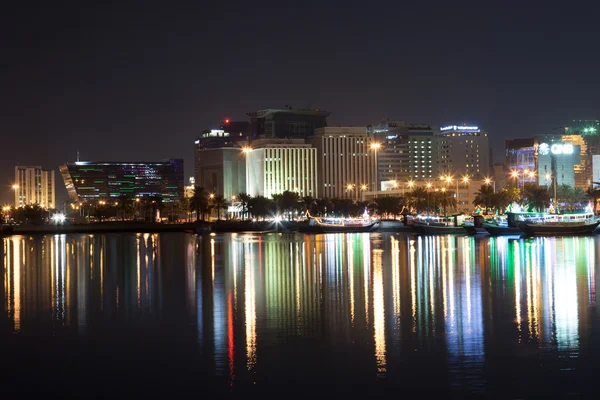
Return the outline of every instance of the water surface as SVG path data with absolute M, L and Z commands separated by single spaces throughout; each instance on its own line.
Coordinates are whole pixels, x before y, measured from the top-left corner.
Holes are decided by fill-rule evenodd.
M 166 396 L 243 397 L 249 392 L 280 392 L 311 395 L 386 394 L 388 399 L 427 394 L 475 395 L 514 398 L 579 395 L 593 396 L 597 393 L 596 371 L 600 364 L 600 327 L 596 301 L 599 237 L 514 239 L 441 236 L 413 237 L 390 234 L 228 234 L 205 236 L 170 233 L 166 234 L 133 234 L 14 236 L 0 239 L 3 283 L 0 294 L 3 304 L 0 320 L 1 381 L 3 394 L 74 394 L 78 396 L 137 397 L 162 394 Z

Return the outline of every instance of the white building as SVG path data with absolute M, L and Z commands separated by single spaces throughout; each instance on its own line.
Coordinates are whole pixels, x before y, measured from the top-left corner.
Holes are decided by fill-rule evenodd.
M 337 198 L 359 198 L 359 192 L 373 190 L 377 187 L 376 169 L 377 153 L 381 148 L 371 148 L 372 138 L 368 136 L 366 127 L 326 127 L 315 129 L 315 136 L 306 140 L 316 148 L 318 173 L 321 197 Z
M 15 208 L 30 205 L 37 204 L 46 209 L 53 209 L 56 207 L 55 198 L 55 171 L 43 169 L 41 166 L 15 166 L 15 180 L 13 188 L 15 195 Z
M 246 179 L 247 193 L 253 196 L 261 195 L 269 198 L 273 195 L 288 191 L 297 192 L 301 197 L 306 196 L 319 197 L 317 181 L 317 154 L 316 149 L 305 143 L 303 139 L 262 139 L 253 141 L 251 148 L 246 150 Z
M 600 155 L 593 155 L 592 158 L 593 182 L 592 187 L 597 189 L 600 185 Z
M 437 140 L 437 173 L 441 175 L 461 176 L 465 175 L 471 177 L 486 177 L 489 173 L 489 153 L 488 134 L 484 132 L 477 126 L 465 126 L 449 125 L 440 128 L 440 133 Z

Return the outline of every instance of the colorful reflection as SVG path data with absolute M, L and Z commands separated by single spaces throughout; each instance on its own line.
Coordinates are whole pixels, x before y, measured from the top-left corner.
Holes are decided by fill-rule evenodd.
M 418 362 L 420 353 L 435 354 L 445 363 L 451 386 L 477 391 L 483 387 L 484 364 L 489 362 L 486 350 L 494 340 L 516 348 L 534 343 L 541 349 L 567 355 L 566 365 L 576 359 L 591 329 L 591 311 L 596 305 L 597 237 L 516 239 L 499 237 L 483 239 L 456 236 L 414 237 L 391 234 L 342 234 L 320 235 L 277 234 L 233 234 L 205 236 L 178 234 L 123 234 L 119 235 L 93 235 L 15 236 L 2 239 L 3 306 L 12 334 L 31 334 L 42 327 L 56 334 L 73 333 L 84 335 L 108 329 L 139 334 L 140 327 L 167 326 L 169 334 L 191 342 L 202 357 L 212 360 L 216 374 L 227 378 L 230 385 L 259 382 L 266 376 L 284 377 L 288 369 L 308 354 L 321 354 L 323 366 L 334 360 L 345 360 L 338 368 L 363 368 L 360 375 L 378 378 L 401 377 L 405 363 Z M 502 335 L 495 333 L 502 326 Z

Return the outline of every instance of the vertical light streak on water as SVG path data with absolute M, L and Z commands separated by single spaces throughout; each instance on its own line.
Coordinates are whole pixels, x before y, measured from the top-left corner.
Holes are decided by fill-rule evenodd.
M 555 301 L 554 303 L 556 327 L 556 338 L 559 351 L 573 351 L 578 349 L 578 299 L 576 276 L 577 256 L 574 251 L 573 244 L 574 238 L 562 238 L 561 241 L 564 246 L 564 251 L 555 253 L 559 255 L 556 263 L 555 284 Z
M 362 235 L 363 268 L 364 272 L 364 288 L 365 310 L 365 326 L 369 326 L 369 288 L 370 280 L 371 262 L 371 258 L 370 239 L 369 235 Z
M 245 296 L 245 313 L 246 335 L 246 346 L 247 368 L 249 371 L 253 369 L 257 362 L 256 357 L 256 302 L 255 271 L 254 260 L 254 256 L 251 243 L 245 242 L 245 261 L 244 266 L 245 288 L 244 294 Z
M 543 241 L 538 239 L 534 244 L 533 252 L 531 251 L 532 284 L 532 291 L 533 305 L 532 312 L 534 321 L 533 337 L 538 338 L 540 337 L 542 328 L 541 323 L 540 306 L 542 286 L 540 262 L 539 253 L 541 245 Z
M 427 264 L 428 273 L 429 293 L 429 299 L 431 320 L 435 322 L 435 303 L 434 288 L 436 276 L 435 275 L 435 267 L 437 264 L 437 260 L 435 248 L 433 245 L 433 241 L 429 241 L 425 259 Z M 435 323 L 433 323 L 432 326 L 435 332 Z
M 400 331 L 401 296 L 400 274 L 399 249 L 399 241 L 392 235 L 390 239 L 391 241 L 392 280 L 393 300 L 393 310 L 395 322 L 394 327 L 397 335 Z
M 21 263 L 22 265 L 21 256 L 21 246 L 25 247 L 25 243 L 17 237 L 12 237 L 13 253 L 12 273 L 13 277 L 13 306 L 12 310 L 14 329 L 15 333 L 21 331 Z
M 136 285 L 137 303 L 137 307 L 140 308 L 141 304 L 141 250 L 142 252 L 141 245 L 141 236 L 138 232 L 135 239 L 136 243 Z
M 554 252 L 556 251 L 555 241 L 553 239 L 543 238 L 541 247 L 544 255 L 543 255 L 545 278 L 545 289 L 542 298 L 542 306 L 544 310 L 543 335 L 542 337 L 546 343 L 551 342 L 555 324 L 554 315 L 554 275 L 555 267 L 552 261 L 556 256 Z
M 588 289 L 589 297 L 588 301 L 590 306 L 595 307 L 596 305 L 595 280 L 595 268 L 596 264 L 595 259 L 595 243 L 593 238 L 585 237 L 586 261 L 586 268 L 588 280 Z
M 227 321 L 227 299 L 225 283 L 225 275 L 221 264 L 217 274 L 215 271 L 215 239 L 211 239 L 211 254 L 213 293 L 213 334 L 216 370 L 221 374 L 228 370 Z
M 532 286 L 533 284 L 532 279 L 531 262 L 530 257 L 532 250 L 532 244 L 528 242 L 525 246 L 525 276 L 526 298 L 526 305 L 529 337 L 534 339 L 534 325 L 535 323 L 533 315 L 533 310 Z
M 237 285 L 238 255 L 238 251 L 239 243 L 237 239 L 237 234 L 233 233 L 231 238 L 232 240 L 230 247 L 231 249 L 231 256 L 230 258 L 232 263 L 233 277 L 233 297 L 234 311 L 237 311 Z
M 409 251 L 410 255 L 410 264 L 411 272 L 410 276 L 411 294 L 412 313 L 413 327 L 413 332 L 416 332 L 417 321 L 416 314 L 416 269 L 416 261 L 415 252 L 416 252 L 415 245 L 415 239 L 410 239 L 410 247 Z
M 194 264 L 194 269 L 196 272 L 196 280 L 195 284 L 197 292 L 196 293 L 196 310 L 197 316 L 196 320 L 197 324 L 198 342 L 202 348 L 204 342 L 203 327 L 204 316 L 203 309 L 203 279 L 202 268 L 205 266 L 202 263 L 201 247 L 200 246 L 203 242 L 204 239 L 201 237 L 196 237 L 195 246 L 195 253 L 197 256 L 196 263 L 201 264 L 201 265 Z
M 440 258 L 440 262 L 442 273 L 442 298 L 444 313 L 444 319 L 446 320 L 448 316 L 448 295 L 449 297 L 448 289 L 449 291 L 448 282 L 448 275 L 447 271 L 448 267 L 447 258 L 443 254 Z
M 354 273 L 354 253 L 353 238 L 349 234 L 347 237 L 347 267 L 349 284 L 349 288 L 350 308 L 351 326 L 354 327 L 355 317 L 355 312 Z
M 375 355 L 378 374 L 385 374 L 386 370 L 386 348 L 385 325 L 385 314 L 384 297 L 383 278 L 382 255 L 383 251 L 379 249 L 374 249 L 373 252 L 373 294 L 374 326 Z
M 463 262 L 465 277 L 465 288 L 467 301 L 466 305 L 467 311 L 467 321 L 469 325 L 471 324 L 472 312 L 471 284 L 471 267 L 470 258 L 472 250 L 470 246 L 470 242 L 468 238 L 463 238 Z
M 54 286 L 55 295 L 54 296 L 54 319 L 64 322 L 65 312 L 65 241 L 65 235 L 54 235 L 54 269 L 55 273 L 54 274 L 55 279 Z
M 215 241 L 212 237 L 210 240 L 211 254 L 211 270 L 212 284 L 214 288 L 215 272 L 215 251 L 214 249 Z
M 454 253 L 445 252 L 443 256 L 447 257 L 448 273 L 448 282 L 449 288 L 448 292 L 450 313 L 450 317 L 449 317 L 453 325 L 454 323 L 456 310 L 455 309 L 456 305 L 455 304 L 455 286 L 454 288 L 455 282 L 455 262 Z
M 303 282 L 302 275 L 302 263 L 300 257 L 300 253 L 299 244 L 297 241 L 295 244 L 295 260 L 293 264 L 295 268 L 295 284 L 296 298 L 297 328 L 299 333 L 302 326 L 301 319 L 301 290 Z
M 519 242 L 515 242 L 513 257 L 514 263 L 515 289 L 515 311 L 517 324 L 517 328 L 519 333 L 519 342 L 521 339 L 520 335 L 521 333 L 521 272 L 520 247 Z

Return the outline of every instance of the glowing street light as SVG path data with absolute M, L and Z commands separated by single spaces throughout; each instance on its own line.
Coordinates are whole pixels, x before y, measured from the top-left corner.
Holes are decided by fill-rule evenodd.
M 375 156 L 375 172 L 374 177 L 375 187 L 374 189 L 376 193 L 379 190 L 378 187 L 378 160 L 377 155 L 378 151 L 381 147 L 381 143 L 375 142 L 374 142 L 370 144 L 370 149 L 374 150 Z
M 243 147 L 242 149 L 243 153 L 247 153 L 246 154 L 252 151 L 252 148 L 248 147 Z

